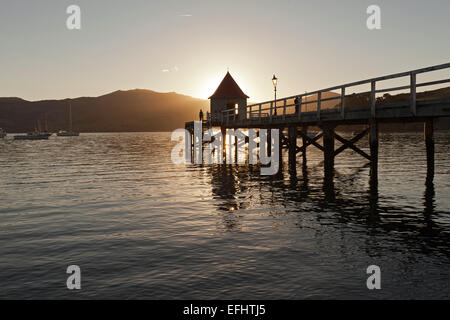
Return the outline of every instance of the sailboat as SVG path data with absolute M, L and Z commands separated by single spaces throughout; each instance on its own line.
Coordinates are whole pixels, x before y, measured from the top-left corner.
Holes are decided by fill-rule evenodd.
M 46 112 L 45 117 L 45 131 L 41 132 L 39 132 L 43 135 L 48 135 L 48 137 L 52 136 L 53 133 L 51 132 L 49 132 L 48 127 L 48 117 Z M 40 128 L 40 125 L 39 126 Z
M 14 139 L 17 140 L 48 140 L 49 136 L 48 134 L 42 133 L 35 131 L 34 132 L 30 132 L 26 134 L 28 135 L 18 135 L 14 136 Z
M 42 132 L 40 128 L 40 123 L 38 120 L 38 123 L 33 132 L 29 132 L 25 135 L 15 135 L 14 138 L 16 140 L 48 140 L 49 136 L 51 136 L 51 133 L 46 132 Z
M 72 108 L 70 102 L 69 103 L 69 121 L 70 129 L 69 131 L 65 131 L 61 130 L 57 133 L 57 136 L 61 136 L 65 137 L 72 136 L 79 136 L 79 134 L 78 132 L 74 132 L 72 126 Z

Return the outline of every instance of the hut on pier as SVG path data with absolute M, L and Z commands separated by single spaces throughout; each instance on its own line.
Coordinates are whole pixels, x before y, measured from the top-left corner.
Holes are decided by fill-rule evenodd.
M 210 101 L 210 111 L 213 121 L 220 121 L 222 116 L 222 112 L 226 110 L 235 110 L 238 119 L 245 119 L 246 115 L 247 99 L 249 98 L 241 89 L 233 78 L 229 72 L 227 73 L 213 95 L 209 97 Z

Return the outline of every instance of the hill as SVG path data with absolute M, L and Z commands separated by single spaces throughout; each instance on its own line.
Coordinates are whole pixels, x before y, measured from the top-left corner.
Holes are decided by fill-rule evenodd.
M 47 117 L 49 131 L 57 131 L 61 129 L 68 129 L 69 107 L 69 100 L 72 106 L 73 122 L 73 129 L 82 132 L 133 132 L 156 131 L 171 131 L 177 128 L 184 128 L 184 122 L 197 119 L 199 110 L 209 111 L 209 101 L 195 98 L 173 92 L 161 93 L 149 90 L 136 89 L 125 91 L 117 91 L 97 97 L 81 97 L 73 99 L 33 101 L 33 102 L 14 97 L 0 98 L 0 127 L 5 128 L 7 132 L 25 132 L 33 130 L 38 120 L 43 125 Z M 421 123 L 392 124 L 382 125 L 383 130 L 396 131 L 422 130 L 423 126 Z M 450 87 L 436 90 L 418 93 L 418 101 L 426 97 L 436 99 L 450 96 Z M 346 97 L 346 107 L 367 105 L 370 97 L 366 95 Z M 387 95 L 377 98 L 377 104 L 404 101 L 408 101 L 408 94 L 399 94 L 397 95 Z M 339 100 L 327 100 L 322 103 L 322 109 L 339 108 Z M 450 119 L 438 119 L 437 129 L 450 129 Z M 321 98 L 325 99 L 339 97 L 339 93 L 331 92 L 324 92 Z M 312 111 L 316 109 L 316 103 L 309 103 L 306 111 Z M 316 95 L 308 96 L 308 101 L 318 100 Z M 289 111 L 294 112 L 293 106 Z M 292 100 L 287 104 L 293 104 Z
M 35 127 L 36 121 L 40 120 L 43 126 L 46 116 L 50 132 L 68 128 L 69 100 L 72 106 L 73 122 L 73 128 L 82 132 L 169 131 L 179 128 L 184 128 L 184 121 L 196 119 L 201 108 L 204 110 L 209 109 L 209 101 L 198 99 L 172 92 L 168 93 L 161 93 L 149 90 L 136 89 L 127 91 L 117 91 L 97 97 L 82 97 L 74 99 L 54 100 L 47 100 L 31 102 L 18 98 L 0 98 L 0 127 L 4 128 L 9 132 L 26 132 L 31 130 Z

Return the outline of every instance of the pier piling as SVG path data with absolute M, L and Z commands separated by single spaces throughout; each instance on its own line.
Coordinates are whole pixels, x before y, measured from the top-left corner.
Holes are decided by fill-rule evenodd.
M 324 166 L 324 174 L 325 180 L 329 181 L 333 181 L 334 169 L 334 128 L 332 125 L 324 124 L 322 127 L 323 132 Z
M 221 126 L 222 145 L 222 159 L 226 159 L 226 128 L 225 126 Z
M 306 154 L 307 148 L 306 150 L 307 141 L 305 136 L 307 135 L 308 128 L 307 126 L 303 126 L 302 129 L 302 134 L 303 132 L 302 139 L 302 145 L 304 148 L 303 152 L 302 153 L 302 167 L 305 171 L 307 167 L 307 152 Z
M 369 136 L 370 158 L 370 183 L 375 187 L 378 183 L 378 160 L 379 138 L 378 122 L 371 120 L 369 126 L 370 126 L 369 131 Z
M 297 127 L 295 126 L 289 126 L 288 131 L 288 139 L 289 139 L 288 143 L 289 153 L 289 163 L 290 165 L 294 165 L 296 164 L 296 160 L 297 140 Z
M 426 120 L 424 126 L 424 135 L 426 147 L 427 169 L 426 183 L 429 184 L 429 183 L 433 183 L 434 177 L 434 155 L 435 151 L 434 140 L 434 121 L 431 117 L 431 119 Z

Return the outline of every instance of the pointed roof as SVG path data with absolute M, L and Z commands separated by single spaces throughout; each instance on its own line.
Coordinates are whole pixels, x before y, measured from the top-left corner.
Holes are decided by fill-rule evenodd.
M 209 97 L 209 99 L 216 98 L 249 98 L 240 88 L 233 78 L 232 77 L 228 71 L 227 73 L 222 81 L 212 96 Z

